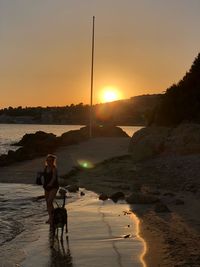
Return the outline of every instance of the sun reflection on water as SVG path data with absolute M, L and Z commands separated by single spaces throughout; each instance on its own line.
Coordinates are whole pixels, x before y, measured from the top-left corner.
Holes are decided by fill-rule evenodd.
M 140 235 L 140 221 L 138 217 L 133 213 L 131 215 L 132 219 L 136 222 L 136 235 L 141 242 L 142 242 L 144 250 L 143 248 L 143 250 L 140 256 L 140 260 L 143 266 L 143 267 L 147 267 L 147 265 L 144 259 L 145 254 L 146 256 L 147 249 L 147 245 L 145 241 Z

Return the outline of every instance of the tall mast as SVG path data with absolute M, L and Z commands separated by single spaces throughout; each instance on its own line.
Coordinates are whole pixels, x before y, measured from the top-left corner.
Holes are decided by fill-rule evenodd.
M 92 132 L 93 116 L 93 85 L 94 63 L 94 43 L 95 39 L 94 41 L 95 29 L 95 16 L 93 16 L 92 31 L 92 54 L 91 71 L 91 87 L 90 104 L 90 116 L 89 131 L 89 135 L 91 139 L 92 136 Z

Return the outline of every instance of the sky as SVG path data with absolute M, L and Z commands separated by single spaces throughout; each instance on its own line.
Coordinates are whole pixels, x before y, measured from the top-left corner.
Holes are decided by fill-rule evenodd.
M 200 24 L 200 0 L 195 0 L 0 0 L 0 108 L 11 106 L 61 106 L 81 103 L 88 104 L 90 100 L 91 48 L 92 16 L 95 16 L 95 47 L 94 70 L 94 103 L 102 102 L 101 93 L 106 86 L 118 90 L 118 97 L 125 99 L 138 95 L 145 94 L 163 93 L 171 85 L 179 81 L 190 67 L 194 59 L 199 52 L 200 42 L 199 28 Z

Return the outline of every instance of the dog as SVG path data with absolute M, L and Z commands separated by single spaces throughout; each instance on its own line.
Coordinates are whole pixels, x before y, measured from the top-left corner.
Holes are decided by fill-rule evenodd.
M 64 189 L 60 189 L 59 192 L 60 194 L 63 198 L 63 205 L 61 206 L 60 207 L 56 201 L 57 207 L 58 208 L 54 208 L 53 213 L 52 227 L 53 237 L 55 237 L 57 233 L 57 239 L 58 237 L 58 230 L 60 227 L 61 231 L 61 238 L 60 236 L 61 241 L 63 241 L 63 237 L 64 229 L 65 228 L 66 235 L 68 232 L 68 228 L 67 217 L 68 219 L 67 211 L 65 207 L 66 196 L 66 192 Z

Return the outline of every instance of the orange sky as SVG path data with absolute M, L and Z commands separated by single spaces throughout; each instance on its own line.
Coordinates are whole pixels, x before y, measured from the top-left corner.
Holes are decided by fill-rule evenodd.
M 94 103 L 101 102 L 99 95 L 104 86 L 113 86 L 120 90 L 122 98 L 128 98 L 136 95 L 162 92 L 173 83 L 178 81 L 190 67 L 199 50 L 200 38 L 199 34 L 200 18 L 199 14 L 200 6 L 200 0 L 122 0 L 75 0 L 71 1 L 61 0 L 20 0 L 16 1 L 6 0 L 0 0 L 0 107 L 17 106 L 59 106 L 74 103 L 89 103 L 90 91 L 91 36 L 92 16 L 96 15 L 96 35 L 94 81 Z

